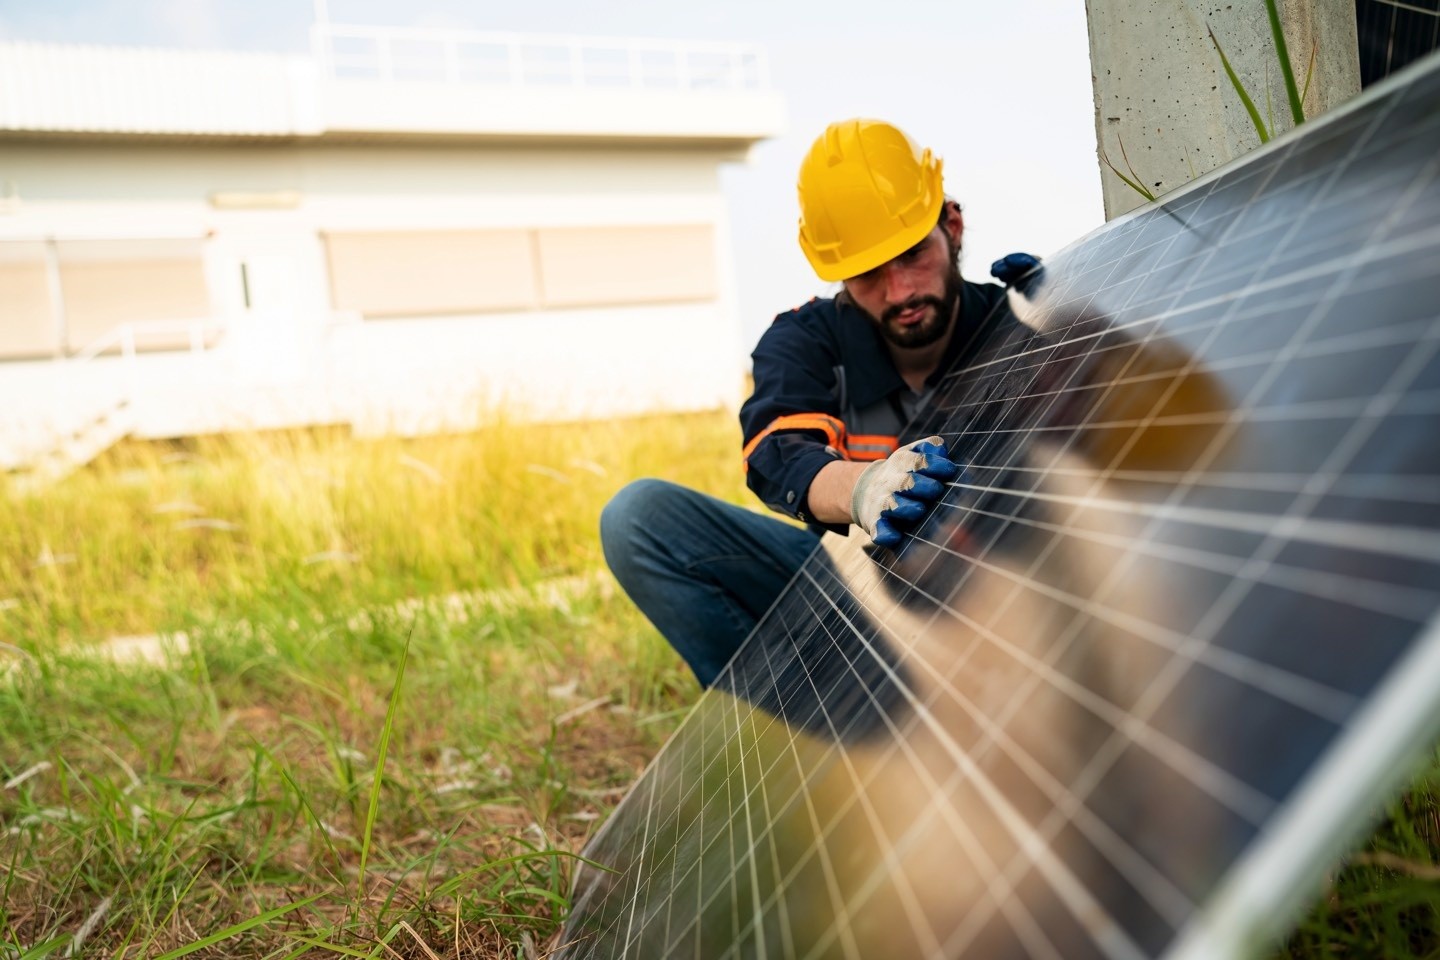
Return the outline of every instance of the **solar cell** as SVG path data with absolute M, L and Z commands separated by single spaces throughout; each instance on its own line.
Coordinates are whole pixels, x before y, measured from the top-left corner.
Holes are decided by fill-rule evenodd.
M 897 552 L 829 535 L 589 847 L 564 935 L 566 957 L 1227 957 L 1263 944 L 1436 730 L 1440 703 L 1440 65 L 1433 58 L 1340 111 L 1146 209 L 1109 224 L 1054 257 L 1013 320 L 994 323 L 977 357 L 948 376 L 909 435 L 941 434 L 966 472 Z

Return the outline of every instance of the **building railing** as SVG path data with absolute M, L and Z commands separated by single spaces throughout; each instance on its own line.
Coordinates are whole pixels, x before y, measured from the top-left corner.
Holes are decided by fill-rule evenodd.
M 223 332 L 228 322 L 215 318 L 154 321 L 135 321 L 123 323 L 109 330 L 69 357 L 68 361 L 73 364 L 82 364 L 111 351 L 117 351 L 127 360 L 133 360 L 137 353 L 137 346 L 147 338 L 164 338 L 167 344 L 174 342 L 177 334 L 186 336 L 186 350 L 193 353 L 203 352 L 216 341 L 209 335 Z M 168 347 L 174 351 L 182 348 Z
M 515 87 L 743 92 L 769 90 L 768 64 L 761 49 L 751 45 L 600 37 L 534 35 L 472 31 L 320 24 L 312 26 L 312 48 L 322 76 L 332 80 L 371 80 L 385 82 L 431 82 Z
M 79 370 L 104 355 L 118 351 L 122 366 L 121 387 L 119 395 L 106 398 L 105 407 L 124 407 L 134 402 L 139 386 L 136 359 L 146 340 L 162 340 L 166 352 L 187 352 L 193 355 L 205 352 L 216 344 L 227 327 L 227 321 L 215 318 L 125 322 L 109 330 L 63 361 L 68 365 L 73 377 L 82 375 Z M 175 345 L 182 335 L 186 345 L 182 348 Z

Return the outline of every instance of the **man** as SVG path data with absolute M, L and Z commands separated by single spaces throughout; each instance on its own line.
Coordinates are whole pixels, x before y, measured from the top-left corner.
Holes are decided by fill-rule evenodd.
M 625 591 L 683 657 L 703 685 L 709 686 L 818 544 L 820 533 L 857 524 L 882 548 L 894 548 L 959 473 L 938 436 L 900 445 L 899 436 L 943 376 L 979 339 L 983 326 L 1007 321 L 1003 287 L 965 282 L 957 269 L 964 224 L 959 205 L 944 196 L 940 160 L 888 123 L 856 119 L 833 124 L 817 139 L 799 169 L 799 244 L 820 279 L 844 286 L 835 299 L 817 299 L 777 318 L 752 353 L 755 393 L 740 410 L 748 486 L 771 508 L 808 524 L 801 528 L 657 479 L 639 480 L 619 492 L 601 514 L 601 536 L 606 560 Z M 991 271 L 1009 281 L 1035 266 L 1035 258 L 1012 254 Z

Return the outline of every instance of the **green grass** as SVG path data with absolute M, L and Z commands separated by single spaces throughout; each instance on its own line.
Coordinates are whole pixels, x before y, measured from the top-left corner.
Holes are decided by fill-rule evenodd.
M 692 689 L 663 644 L 623 600 L 593 590 L 566 605 L 516 604 L 459 618 L 431 612 L 364 623 L 323 615 L 254 621 L 253 630 L 199 630 L 178 670 L 119 667 L 78 654 L 47 657 L 0 686 L 0 779 L 24 781 L 0 792 L 0 854 L 7 863 L 0 897 L 0 944 L 64 947 L 90 916 L 99 914 L 83 955 L 152 957 L 199 943 L 195 957 L 261 957 L 366 951 L 386 937 L 402 956 L 425 956 L 420 940 L 441 955 L 498 956 L 527 936 L 540 943 L 554 931 L 579 846 L 668 733 Z M 602 697 L 604 704 L 557 725 L 556 719 Z
M 1440 957 L 1440 824 L 1440 751 L 1429 756 L 1404 796 L 1392 803 L 1364 848 L 1336 870 L 1320 900 L 1292 936 L 1280 956 L 1290 958 L 1382 958 L 1400 960 Z
M 478 435 L 364 442 L 324 431 L 209 439 L 178 447 L 132 444 L 42 495 L 12 495 L 0 517 L 0 642 L 0 765 L 0 958 L 81 956 L 110 958 L 541 957 L 556 932 L 580 849 L 693 701 L 696 689 L 678 660 L 603 575 L 595 527 L 601 505 L 631 476 L 662 475 L 746 504 L 733 416 L 718 414 L 532 428 L 500 424 Z M 1433 761 L 1282 951 L 1286 957 L 1437 957 L 1440 763 Z M 107 635 L 183 629 L 190 645 L 170 667 L 114 663 L 86 652 Z

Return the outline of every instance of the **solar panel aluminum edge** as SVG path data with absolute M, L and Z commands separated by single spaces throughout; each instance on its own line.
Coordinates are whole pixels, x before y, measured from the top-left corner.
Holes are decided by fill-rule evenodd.
M 898 553 L 830 535 L 590 844 L 561 939 L 564 957 L 1193 957 L 1244 954 L 1269 937 L 1436 730 L 1440 661 L 1440 157 L 1440 70 L 1434 57 L 1264 149 L 1086 237 L 1049 261 L 1039 290 L 943 385 L 911 433 L 941 433 L 967 470 Z

